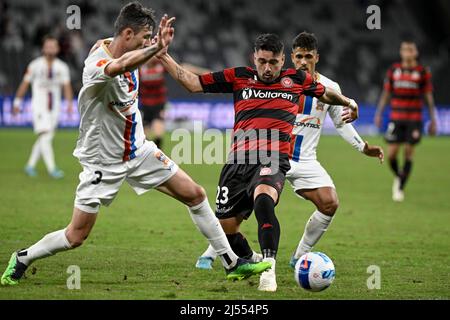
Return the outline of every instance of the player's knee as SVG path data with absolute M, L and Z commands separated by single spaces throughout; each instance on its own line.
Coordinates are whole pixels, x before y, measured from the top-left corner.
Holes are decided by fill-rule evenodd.
M 319 210 L 322 213 L 329 216 L 333 216 L 337 210 L 339 206 L 339 202 L 337 198 L 330 198 L 325 201 L 320 205 Z
M 81 246 L 87 238 L 89 234 L 90 233 L 78 230 L 67 230 L 66 236 L 71 248 L 75 248 Z
M 205 200 L 206 198 L 206 193 L 203 187 L 197 184 L 194 184 L 191 189 L 189 195 L 185 200 L 186 204 L 191 207 L 199 204 Z

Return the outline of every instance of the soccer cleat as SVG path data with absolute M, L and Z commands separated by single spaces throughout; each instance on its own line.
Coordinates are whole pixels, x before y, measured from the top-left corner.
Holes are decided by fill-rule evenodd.
M 292 269 L 295 269 L 295 266 L 297 262 L 300 259 L 296 258 L 294 257 L 296 256 L 292 255 L 290 260 L 289 265 Z
M 253 263 L 247 260 L 238 257 L 237 264 L 232 269 L 226 270 L 227 274 L 227 280 L 242 280 L 254 275 L 260 274 L 265 271 L 271 268 L 272 264 L 269 262 L 263 262 Z
M 30 177 L 36 177 L 37 175 L 37 173 L 34 167 L 28 166 L 26 166 L 24 170 L 27 176 L 28 175 Z
M 273 292 L 277 291 L 277 287 L 275 269 L 275 259 L 271 258 L 266 258 L 265 261 L 271 263 L 272 267 L 271 269 L 266 271 L 261 274 L 260 279 L 260 283 L 258 287 L 258 291 Z
M 18 261 L 17 256 L 17 252 L 14 252 L 11 256 L 7 267 L 1 278 L 0 283 L 1 281 L 1 285 L 10 285 L 10 286 L 19 284 L 19 280 L 21 279 L 25 272 L 27 268 L 28 267 L 24 264 Z
M 214 261 L 215 260 L 211 257 L 207 256 L 202 256 L 198 258 L 198 259 L 195 266 L 196 268 L 205 270 L 209 270 L 213 268 L 212 265 Z
M 56 168 L 51 172 L 49 174 L 50 176 L 55 179 L 60 179 L 64 177 L 64 172 L 61 170 L 57 168 Z

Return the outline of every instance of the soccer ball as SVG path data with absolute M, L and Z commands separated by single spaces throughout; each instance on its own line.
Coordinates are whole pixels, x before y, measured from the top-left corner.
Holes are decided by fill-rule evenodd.
M 309 291 L 315 291 L 313 292 L 321 291 L 329 287 L 334 280 L 335 276 L 335 268 L 331 259 L 323 253 L 319 252 L 309 252 L 300 257 L 295 266 L 295 279 L 299 286 Z

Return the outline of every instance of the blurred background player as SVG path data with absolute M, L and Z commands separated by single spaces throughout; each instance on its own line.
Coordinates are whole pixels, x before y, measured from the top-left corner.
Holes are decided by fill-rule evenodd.
M 139 72 L 140 84 L 139 95 L 143 117 L 144 131 L 147 138 L 152 140 L 158 148 L 162 148 L 162 142 L 165 130 L 164 121 L 164 111 L 167 100 L 167 89 L 165 81 L 165 71 L 164 67 L 158 58 L 154 57 L 145 64 L 140 67 Z
M 50 176 L 57 179 L 63 177 L 65 173 L 56 167 L 52 143 L 55 132 L 57 128 L 61 105 L 61 87 L 63 87 L 64 97 L 67 103 L 67 109 L 70 115 L 73 108 L 72 104 L 73 96 L 68 65 L 57 57 L 59 50 L 58 40 L 51 36 L 45 36 L 43 40 L 42 52 L 42 56 L 35 59 L 29 64 L 23 79 L 16 93 L 13 105 L 13 114 L 17 114 L 20 110 L 21 104 L 30 84 L 32 85 L 32 98 L 31 102 L 32 112 L 32 119 L 34 131 L 38 136 L 32 148 L 31 154 L 25 168 L 25 173 L 32 177 L 37 176 L 36 165 L 41 155 Z
M 392 197 L 394 201 L 404 201 L 404 189 L 412 168 L 415 146 L 421 139 L 423 128 L 423 119 L 422 115 L 423 103 L 424 97 L 429 109 L 430 123 L 428 130 L 430 135 L 436 135 L 436 115 L 431 78 L 431 73 L 428 68 L 422 65 L 418 61 L 419 53 L 415 42 L 410 40 L 406 40 L 401 43 L 400 50 L 401 62 L 393 64 L 388 70 L 384 83 L 384 89 L 379 101 L 375 117 L 375 124 L 381 129 L 383 111 L 389 100 L 391 108 L 389 118 L 389 122 L 385 135 L 385 139 L 388 144 L 388 157 L 390 166 L 395 176 L 392 188 Z M 397 155 L 402 145 L 404 145 L 404 161 L 403 168 L 399 170 L 399 165 L 397 159 Z

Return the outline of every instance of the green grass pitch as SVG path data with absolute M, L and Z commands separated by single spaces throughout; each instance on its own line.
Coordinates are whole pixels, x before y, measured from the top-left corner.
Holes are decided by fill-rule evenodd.
M 387 165 L 360 154 L 339 137 L 323 136 L 319 149 L 319 158 L 334 180 L 340 199 L 340 206 L 332 225 L 314 250 L 326 252 L 333 259 L 336 269 L 336 279 L 330 288 L 320 293 L 307 292 L 297 286 L 288 263 L 290 256 L 297 244 L 306 222 L 314 208 L 311 203 L 297 198 L 287 183 L 276 211 L 281 225 L 281 236 L 277 267 L 278 292 L 274 293 L 262 293 L 257 290 L 258 277 L 239 282 L 226 282 L 224 270 L 217 260 L 212 271 L 197 270 L 193 265 L 206 246 L 206 242 L 193 224 L 184 205 L 153 190 L 138 198 L 127 184 L 123 186 L 117 198 L 109 208 L 102 208 L 94 230 L 84 245 L 78 249 L 38 261 L 28 270 L 26 278 L 17 287 L 0 287 L 0 299 L 298 299 L 450 299 L 450 293 L 450 165 L 450 139 L 445 137 L 431 138 L 425 137 L 417 149 L 412 175 L 406 189 L 406 200 L 402 203 L 392 203 L 391 196 L 392 177 Z M 22 172 L 35 136 L 29 129 L 2 129 L 0 133 L 1 160 L 0 165 L 0 264 L 3 272 L 11 253 L 15 250 L 31 245 L 47 233 L 65 227 L 70 219 L 80 166 L 72 154 L 77 135 L 75 131 L 59 130 L 54 143 L 57 162 L 67 175 L 64 179 L 56 181 L 47 176 L 42 162 L 38 165 L 39 177 L 31 179 Z M 206 188 L 210 203 L 214 205 L 215 193 L 221 165 L 181 165 L 195 180 Z M 379 266 L 381 271 L 381 289 L 369 290 L 367 286 L 367 268 L 372 265 Z M 67 269 L 72 265 L 80 266 L 81 273 L 81 290 L 68 290 L 66 283 L 69 276 Z M 258 250 L 256 223 L 253 216 L 241 226 L 253 248 Z M 371 143 L 386 146 L 380 138 L 369 137 Z

